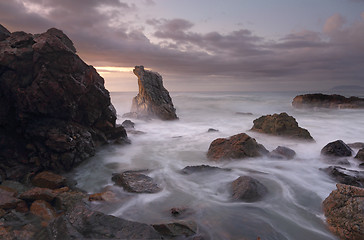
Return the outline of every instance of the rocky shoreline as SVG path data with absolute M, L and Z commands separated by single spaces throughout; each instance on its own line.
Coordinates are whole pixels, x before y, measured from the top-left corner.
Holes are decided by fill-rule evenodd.
M 78 56 L 72 42 L 62 31 L 53 28 L 44 33 L 34 35 L 22 32 L 11 33 L 0 25 L 0 212 L 0 239 L 209 239 L 209 235 L 188 217 L 171 222 L 148 224 L 129 221 L 99 212 L 93 208 L 91 202 L 108 203 L 123 200 L 111 187 L 99 193 L 88 194 L 77 188 L 75 182 L 62 176 L 85 160 L 94 155 L 99 146 L 106 144 L 129 144 L 127 132 L 133 134 L 144 133 L 134 129 L 134 123 L 129 120 L 120 125 L 116 124 L 116 112 L 102 78 L 93 67 L 86 64 Z M 338 183 L 337 187 L 323 203 L 323 209 L 330 230 L 342 239 L 360 240 L 364 234 L 363 208 L 364 204 L 364 171 L 354 171 L 346 168 L 348 157 L 364 163 L 364 143 L 347 144 L 338 140 L 325 145 L 321 151 L 322 161 L 331 161 L 334 165 L 321 170 Z M 178 119 L 171 97 L 163 86 L 162 77 L 157 73 L 145 70 L 143 66 L 136 66 L 134 72 L 138 79 L 139 93 L 133 100 L 131 112 L 124 116 L 147 120 L 153 118 L 168 120 Z M 237 161 L 258 158 L 290 160 L 295 158 L 295 151 L 285 146 L 278 146 L 273 151 L 269 151 L 246 133 L 238 133 L 230 137 L 214 139 L 207 150 L 206 157 L 212 163 Z M 294 117 L 283 112 L 254 119 L 251 131 L 292 139 L 312 142 L 313 138 L 308 130 L 301 128 Z M 164 189 L 149 175 L 147 170 L 117 172 L 110 177 L 116 186 L 131 194 L 156 194 Z M 226 186 L 230 191 L 230 201 L 259 202 L 272 191 L 257 178 L 245 175 L 237 178 Z M 323 103 L 317 103 L 316 96 L 301 96 L 295 98 L 292 105 L 299 108 L 307 104 L 305 99 L 310 98 L 313 107 L 353 108 L 361 105 L 362 99 L 352 98 L 340 102 L 342 98 L 335 96 L 332 103 L 327 103 L 329 97 L 324 97 Z M 209 174 L 232 170 L 208 165 L 187 166 L 179 171 L 182 177 L 199 173 Z M 175 207 L 170 210 L 173 217 L 183 216 L 195 209 Z M 212 134 L 219 130 L 209 128 L 208 133 Z

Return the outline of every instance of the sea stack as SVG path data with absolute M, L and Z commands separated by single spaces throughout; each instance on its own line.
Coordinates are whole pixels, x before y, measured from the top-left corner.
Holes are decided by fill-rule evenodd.
M 162 76 L 158 73 L 150 71 L 144 69 L 144 66 L 135 66 L 134 73 L 138 78 L 139 92 L 137 96 L 133 98 L 132 105 L 130 113 L 126 113 L 123 117 L 129 117 L 141 119 L 145 119 L 158 118 L 164 120 L 173 120 L 178 119 L 173 103 L 168 91 L 163 86 Z

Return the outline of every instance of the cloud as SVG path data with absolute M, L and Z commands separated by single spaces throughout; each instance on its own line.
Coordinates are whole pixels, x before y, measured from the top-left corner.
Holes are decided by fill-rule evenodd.
M 235 86 L 249 82 L 259 83 L 263 86 L 276 86 L 278 82 L 284 85 L 301 86 L 303 82 L 313 86 L 329 86 L 348 81 L 344 84 L 361 85 L 364 78 L 364 70 L 362 66 L 364 59 L 364 18 L 352 24 L 348 24 L 341 15 L 336 14 L 327 19 L 321 32 L 306 30 L 292 32 L 277 40 L 269 40 L 256 35 L 250 30 L 242 28 L 234 31 L 222 33 L 217 31 L 203 33 L 196 31 L 196 23 L 180 18 L 175 19 L 151 18 L 146 21 L 146 26 L 153 28 L 151 35 L 147 35 L 143 24 L 136 17 L 141 6 L 114 0 L 101 1 L 95 0 L 63 0 L 24 0 L 12 1 L 0 0 L 0 22 L 10 30 L 22 30 L 35 33 L 42 32 L 51 27 L 57 27 L 63 30 L 74 42 L 80 56 L 88 63 L 97 66 L 130 67 L 142 64 L 171 78 L 178 86 L 191 84 L 191 89 L 196 84 L 210 89 L 213 85 L 220 86 L 224 80 Z M 37 6 L 42 6 L 46 11 L 36 12 Z M 150 0 L 150 4 L 156 3 Z
M 341 29 L 345 23 L 345 20 L 340 14 L 336 14 L 327 19 L 323 28 L 324 33 L 328 34 L 332 33 Z

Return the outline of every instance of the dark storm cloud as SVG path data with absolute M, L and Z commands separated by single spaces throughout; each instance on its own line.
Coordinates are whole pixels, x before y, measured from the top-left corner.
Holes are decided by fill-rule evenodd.
M 135 22 L 135 18 L 126 18 L 137 14 L 139 6 L 115 0 L 100 1 L 96 0 L 66 0 L 62 1 L 52 0 L 42 0 L 12 1 L 0 0 L 0 23 L 11 30 L 22 30 L 35 33 L 42 32 L 51 27 L 57 27 L 63 30 L 73 40 L 80 55 L 90 64 L 102 66 L 132 66 L 141 64 L 167 74 L 172 74 L 185 81 L 194 76 L 196 78 L 210 76 L 233 79 L 237 81 L 274 81 L 278 79 L 291 83 L 302 81 L 313 82 L 347 81 L 353 84 L 362 84 L 364 76 L 364 69 L 361 65 L 364 61 L 364 19 L 351 25 L 345 24 L 345 20 L 342 16 L 337 14 L 328 19 L 323 28 L 323 32 L 302 31 L 288 34 L 279 40 L 271 41 L 258 36 L 246 29 L 241 29 L 227 33 L 214 32 L 200 33 L 193 30 L 195 26 L 192 22 L 182 19 L 150 19 L 145 24 L 154 27 L 153 42 L 145 35 L 143 25 Z M 37 12 L 37 6 L 43 8 L 43 12 Z M 152 1 L 143 1 L 149 4 L 156 4 Z

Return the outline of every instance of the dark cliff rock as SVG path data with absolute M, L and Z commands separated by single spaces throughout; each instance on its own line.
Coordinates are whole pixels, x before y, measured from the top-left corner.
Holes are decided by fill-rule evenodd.
M 13 178 L 18 178 L 27 172 L 21 167 L 25 165 L 29 172 L 29 165 L 39 169 L 52 169 L 56 171 L 69 170 L 83 160 L 93 155 L 97 146 L 108 142 L 127 138 L 124 128 L 115 126 L 116 112 L 111 103 L 109 93 L 105 88 L 103 79 L 92 66 L 87 65 L 78 56 L 71 40 L 60 30 L 53 28 L 44 33 L 35 35 L 22 32 L 15 32 L 7 35 L 6 31 L 0 29 L 1 35 L 6 37 L 0 37 L 0 165 L 9 179 L 10 169 L 22 169 L 13 174 Z
M 164 88 L 162 78 L 160 74 L 151 71 L 145 70 L 143 66 L 136 66 L 133 72 L 138 78 L 139 92 L 137 96 L 133 98 L 132 105 L 130 113 L 124 114 L 124 117 L 130 117 L 144 119 L 155 118 L 159 118 L 163 120 L 171 120 L 178 119 L 172 101 L 168 91 Z
M 255 139 L 244 133 L 239 134 L 235 135 L 228 138 L 220 138 L 216 139 L 211 143 L 208 151 L 207 156 L 210 160 L 217 161 L 228 159 L 238 159 L 252 157 L 256 157 L 261 156 L 268 153 L 268 152 L 263 145 L 257 143 Z
M 347 98 L 341 95 L 333 94 L 334 95 L 329 95 L 318 93 L 314 94 L 311 94 L 299 95 L 294 98 L 292 104 L 293 107 L 298 108 L 311 108 L 315 107 L 322 108 L 364 108 L 364 98 L 352 97 Z
M 323 204 L 323 208 L 329 228 L 334 234 L 338 235 L 341 239 L 352 240 L 362 240 L 364 235 L 364 188 L 355 187 L 342 184 L 337 184 L 337 190 L 332 191 L 330 195 L 324 200 Z
M 283 113 L 270 115 L 266 115 L 254 120 L 253 122 L 254 124 L 251 130 L 263 133 L 279 136 L 287 137 L 295 139 L 309 140 L 312 141 L 313 139 L 309 132 L 305 129 L 298 126 L 296 119 L 284 112 Z
M 338 141 L 331 142 L 322 148 L 321 153 L 323 155 L 328 156 L 339 157 L 343 157 L 352 156 L 352 149 L 341 140 L 336 140 Z

